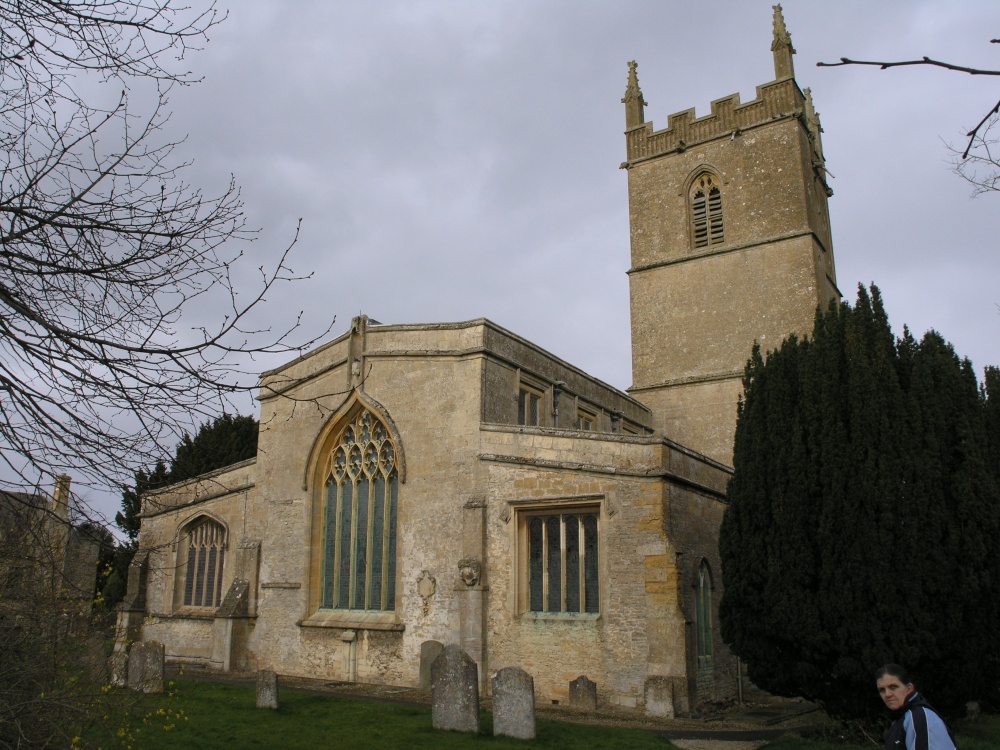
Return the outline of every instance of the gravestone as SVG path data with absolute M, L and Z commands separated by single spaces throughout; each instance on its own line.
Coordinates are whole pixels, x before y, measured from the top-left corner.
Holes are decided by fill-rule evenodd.
M 261 670 L 257 672 L 256 685 L 256 708 L 279 709 L 279 681 L 278 676 L 274 671 L 266 670 Z
M 494 735 L 503 735 L 525 740 L 535 739 L 536 731 L 533 679 L 528 673 L 518 667 L 508 667 L 498 671 L 492 676 L 493 728 Z
M 119 644 L 116 644 L 114 651 L 108 660 L 109 680 L 111 685 L 122 688 L 127 687 L 128 667 L 128 654 L 123 648 L 119 648 Z
M 478 674 L 477 664 L 457 645 L 447 645 L 432 663 L 431 672 L 432 724 L 435 729 L 478 733 L 480 728 Z
M 569 703 L 571 708 L 589 711 L 594 711 L 597 707 L 597 684 L 582 675 L 569 684 Z
M 654 676 L 647 679 L 645 685 L 645 715 L 666 718 L 674 718 L 675 714 L 673 698 L 673 684 L 669 677 Z
M 429 690 L 431 686 L 431 668 L 433 663 L 444 647 L 443 643 L 433 640 L 421 642 L 420 657 L 419 686 L 420 690 Z
M 165 650 L 163 644 L 155 641 L 139 641 L 132 644 L 128 657 L 128 688 L 142 693 L 162 693 L 164 689 L 164 668 Z

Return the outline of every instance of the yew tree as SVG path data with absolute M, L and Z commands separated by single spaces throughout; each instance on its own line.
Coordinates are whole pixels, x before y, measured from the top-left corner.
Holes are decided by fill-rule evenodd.
M 973 699 L 995 701 L 1000 683 L 1000 642 L 994 636 L 1000 626 L 1000 563 L 995 552 L 1000 527 L 997 446 L 1000 391 L 996 370 L 987 371 L 986 388 L 980 389 L 971 365 L 933 330 L 917 342 L 907 330 L 898 341 L 893 335 L 878 290 L 860 288 L 856 305 L 840 302 L 817 315 L 813 336 L 790 339 L 765 356 L 756 348 L 747 366 L 735 440 L 733 473 L 720 541 L 725 592 L 719 608 L 723 638 L 747 664 L 751 680 L 769 692 L 818 700 L 837 715 L 861 717 L 879 708 L 871 674 L 884 662 L 900 662 L 916 672 L 935 704 L 951 709 Z

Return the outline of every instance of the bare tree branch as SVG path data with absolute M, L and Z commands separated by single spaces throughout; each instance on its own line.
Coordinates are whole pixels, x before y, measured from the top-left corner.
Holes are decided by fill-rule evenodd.
M 73 474 L 77 486 L 116 487 L 130 480 L 136 466 L 147 466 L 170 453 L 175 442 L 198 422 L 238 409 L 233 400 L 257 388 L 257 355 L 299 353 L 330 330 L 313 337 L 301 337 L 301 314 L 279 328 L 262 315 L 265 300 L 283 284 L 306 277 L 292 271 L 290 257 L 298 232 L 270 265 L 257 267 L 257 283 L 245 289 L 246 243 L 253 240 L 234 179 L 216 196 L 185 183 L 182 142 L 164 137 L 171 93 L 198 80 L 183 64 L 186 54 L 206 43 L 208 32 L 225 17 L 212 3 L 198 10 L 167 0 L 0 0 L 0 472 L 19 476 L 22 489 L 47 484 L 59 473 Z
M 836 67 L 848 65 L 874 66 L 882 70 L 896 67 L 913 66 L 931 66 L 972 75 L 993 76 L 1000 76 L 1000 70 L 984 69 L 958 65 L 933 59 L 925 56 L 919 59 L 902 61 L 872 61 L 858 60 L 842 57 L 838 63 L 817 62 L 817 67 Z M 990 119 L 1000 111 L 1000 100 L 987 113 L 974 128 L 966 133 L 969 140 L 961 158 L 967 159 L 976 142 L 980 130 Z M 1000 39 L 991 39 L 991 43 L 1000 43 Z

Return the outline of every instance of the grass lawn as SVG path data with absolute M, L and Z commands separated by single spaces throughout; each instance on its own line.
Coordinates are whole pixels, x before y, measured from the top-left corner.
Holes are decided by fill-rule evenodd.
M 254 687 L 179 679 L 172 682 L 171 695 L 142 697 L 133 714 L 133 748 L 145 750 L 175 749 L 212 750 L 252 749 L 287 750 L 326 748 L 362 749 L 429 748 L 436 750 L 477 747 L 504 748 L 561 748 L 567 750 L 596 750 L 606 748 L 626 750 L 670 750 L 676 747 L 666 740 L 645 731 L 537 720 L 537 739 L 529 743 L 508 738 L 492 738 L 492 715 L 483 711 L 481 735 L 476 736 L 432 730 L 430 707 L 371 702 L 329 694 L 298 693 L 286 690 L 281 693 L 281 708 L 277 711 L 256 709 Z M 963 750 L 995 750 L 1000 748 L 1000 716 L 983 716 L 975 721 L 957 725 L 958 745 Z M 873 750 L 882 744 L 854 744 L 787 737 L 766 744 L 762 750 Z
M 145 713 L 153 713 L 147 725 L 137 720 L 134 747 L 149 750 L 165 748 L 204 749 L 249 749 L 286 750 L 326 748 L 362 749 L 369 748 L 432 748 L 436 750 L 477 747 L 504 748 L 538 747 L 583 750 L 609 748 L 670 750 L 674 745 L 645 731 L 580 725 L 538 720 L 536 741 L 530 743 L 492 736 L 491 715 L 483 711 L 481 735 L 476 736 L 432 730 L 430 708 L 387 703 L 375 703 L 331 695 L 281 691 L 281 709 L 274 711 L 255 708 L 255 688 L 179 679 L 174 681 L 171 696 L 150 696 L 145 703 Z M 165 709 L 166 716 L 155 714 L 158 708 Z

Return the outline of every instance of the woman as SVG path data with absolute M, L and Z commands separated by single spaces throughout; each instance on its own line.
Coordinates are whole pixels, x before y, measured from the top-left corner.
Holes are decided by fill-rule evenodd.
M 938 714 L 918 693 L 907 671 L 899 664 L 887 664 L 876 672 L 876 686 L 883 701 L 895 720 L 888 733 L 885 744 L 885 750 L 952 750 L 956 747 L 948 727 Z

